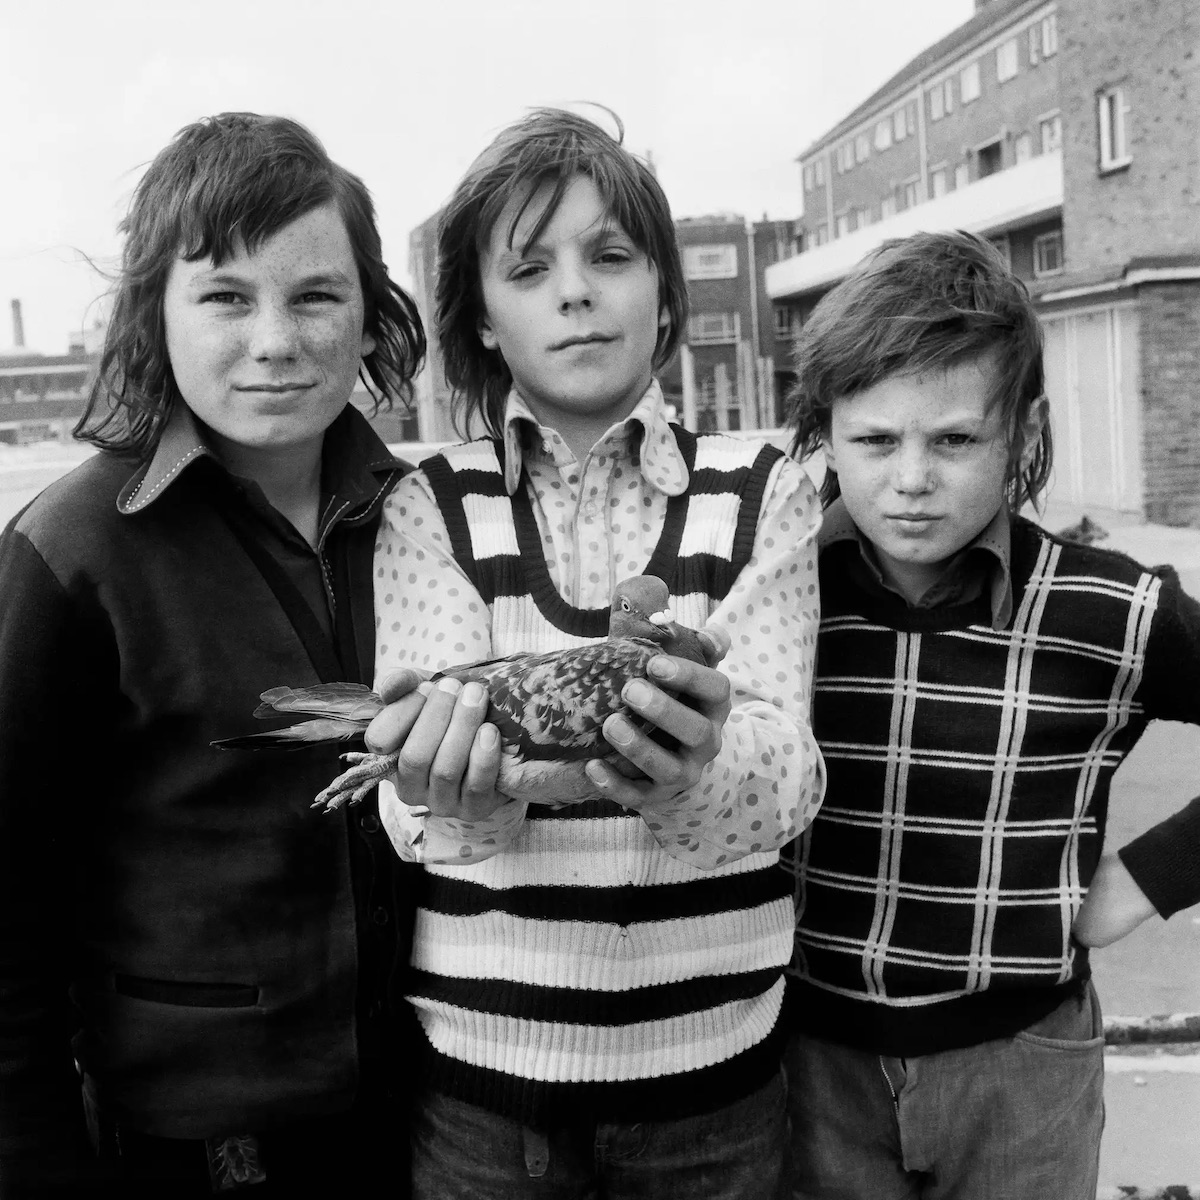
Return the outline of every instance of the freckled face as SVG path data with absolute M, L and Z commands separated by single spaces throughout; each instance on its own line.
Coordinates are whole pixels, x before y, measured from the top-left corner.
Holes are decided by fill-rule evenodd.
M 244 247 L 218 267 L 209 258 L 193 262 L 177 259 L 169 273 L 163 302 L 168 352 L 176 383 L 186 404 L 207 429 L 218 456 L 223 446 L 274 454 L 289 448 L 301 453 L 319 452 L 324 432 L 349 401 L 363 357 L 374 349 L 374 339 L 364 331 L 364 301 L 350 241 L 341 215 L 333 205 L 313 210 L 276 232 L 250 254 Z
M 912 602 L 939 579 L 952 558 L 989 524 L 1006 500 L 1010 433 L 996 405 L 989 405 L 994 370 L 987 358 L 962 362 L 944 370 L 918 375 L 897 375 L 833 404 L 829 431 L 823 441 L 827 465 L 836 472 L 846 506 L 857 527 L 874 546 L 885 578 Z M 1031 453 L 1045 413 L 1041 405 L 1036 405 L 1022 434 Z
M 534 244 L 528 239 L 553 190 L 547 184 L 535 194 L 508 243 L 508 230 L 525 197 L 515 197 L 497 218 L 481 256 L 481 276 L 485 315 L 479 330 L 484 346 L 501 351 L 517 389 L 541 422 L 557 428 L 582 421 L 599 436 L 633 409 L 650 383 L 658 331 L 668 318 L 659 305 L 657 271 L 646 255 L 609 216 L 603 198 L 590 178 L 578 175 L 569 185 L 558 208 Z

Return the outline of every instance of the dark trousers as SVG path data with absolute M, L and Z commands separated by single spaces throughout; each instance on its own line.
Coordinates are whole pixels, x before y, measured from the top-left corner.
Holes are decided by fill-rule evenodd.
M 236 1137 L 192 1141 L 149 1136 L 124 1128 L 97 1111 L 89 1114 L 105 1191 L 99 1193 L 123 1200 L 198 1200 L 202 1197 L 244 1195 L 249 1200 L 274 1200 L 326 1196 L 349 1199 L 379 1195 L 382 1180 L 389 1198 L 408 1200 L 410 1175 L 408 1113 L 393 1101 L 362 1099 L 349 1112 L 288 1122 L 278 1128 Z

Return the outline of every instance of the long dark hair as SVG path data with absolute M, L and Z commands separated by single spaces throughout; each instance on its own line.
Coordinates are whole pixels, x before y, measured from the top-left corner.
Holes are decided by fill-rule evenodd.
M 333 203 L 342 215 L 353 251 L 364 299 L 364 331 L 375 339 L 375 348 L 363 361 L 376 407 L 410 401 L 412 381 L 423 359 L 427 345 L 415 301 L 388 276 L 371 198 L 361 179 L 333 162 L 312 132 L 290 118 L 226 112 L 188 125 L 157 155 L 138 184 L 120 229 L 125 238 L 105 344 L 87 405 L 73 433 L 104 449 L 151 457 L 174 404 L 180 399 L 167 351 L 163 304 L 168 274 L 179 256 L 189 261 L 210 257 L 217 266 L 243 247 L 251 252 L 280 229 L 319 207 Z

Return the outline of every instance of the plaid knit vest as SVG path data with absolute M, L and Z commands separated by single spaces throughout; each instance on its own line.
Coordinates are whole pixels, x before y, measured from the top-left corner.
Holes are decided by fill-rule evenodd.
M 547 1126 L 572 1120 L 631 1121 L 672 1119 L 728 1104 L 765 1084 L 779 1067 L 778 1024 L 794 922 L 790 882 L 773 853 L 754 855 L 711 872 L 701 872 L 662 851 L 644 820 L 609 801 L 597 800 L 558 810 L 533 805 L 512 848 L 468 867 L 426 865 L 417 916 L 410 995 L 430 1045 L 419 1072 L 434 1089 L 529 1124 Z M 525 484 L 511 498 L 505 493 L 499 443 L 483 440 L 453 448 L 423 465 L 448 529 L 456 558 L 492 609 L 494 652 L 545 651 L 605 637 L 609 610 L 580 610 L 563 602 L 550 578 Z M 724 437 L 674 431 L 692 475 L 688 493 L 672 499 L 648 571 L 667 580 L 678 620 L 701 627 L 750 557 L 766 483 L 779 451 Z
M 1100 854 L 1111 776 L 1147 723 L 1137 696 L 1161 581 L 1129 560 L 1058 542 L 1027 521 L 1014 522 L 1012 560 L 1015 612 L 1009 629 L 992 630 L 986 600 L 946 609 L 911 610 L 897 599 L 868 595 L 841 571 L 821 571 L 822 614 L 813 724 L 828 767 L 827 798 L 798 847 L 797 937 L 793 966 L 793 1020 L 807 1032 L 885 1054 L 912 1056 L 1013 1034 L 1047 1013 L 1089 975 L 1086 950 L 1070 940 L 1070 929 Z

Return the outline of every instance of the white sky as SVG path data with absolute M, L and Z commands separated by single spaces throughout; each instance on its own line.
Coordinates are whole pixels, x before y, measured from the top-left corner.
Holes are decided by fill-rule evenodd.
M 115 229 L 142 168 L 182 125 L 214 111 L 248 110 L 289 115 L 311 127 L 337 161 L 364 177 L 376 201 L 387 260 L 397 281 L 407 282 L 407 233 L 442 204 L 461 173 L 497 130 L 533 106 L 596 101 L 615 109 L 626 125 L 626 144 L 639 155 L 651 151 L 676 217 L 729 210 L 757 218 L 796 216 L 801 206 L 796 155 L 922 49 L 972 16 L 973 0 L 620 0 L 586 4 L 556 0 L 6 0 L 0 4 L 0 352 L 12 346 L 9 299 L 22 299 L 28 348 L 64 354 L 69 331 L 90 324 L 106 284 L 84 257 L 111 266 L 119 247 Z

